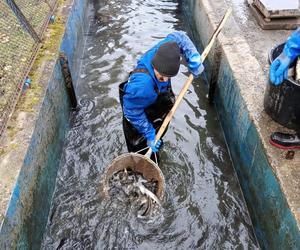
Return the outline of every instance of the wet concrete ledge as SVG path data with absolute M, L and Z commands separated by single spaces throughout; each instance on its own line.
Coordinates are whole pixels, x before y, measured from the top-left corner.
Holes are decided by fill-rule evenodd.
M 46 87 L 44 94 L 41 100 L 41 104 L 36 107 L 36 111 L 32 118 L 32 124 L 26 124 L 29 132 L 29 138 L 28 142 L 22 141 L 24 153 L 19 155 L 17 160 L 21 166 L 19 171 L 9 174 L 14 176 L 5 176 L 8 178 L 17 179 L 13 190 L 10 190 L 11 194 L 10 200 L 0 228 L 0 249 L 39 249 L 47 220 L 55 184 L 56 176 L 60 161 L 65 135 L 69 127 L 70 101 L 62 74 L 61 67 L 56 55 L 49 61 L 41 63 L 46 65 L 42 71 L 42 78 L 37 80 Z M 68 16 L 68 20 L 65 27 L 65 32 L 61 44 L 60 51 L 64 52 L 68 59 L 72 76 L 76 79 L 78 72 L 77 58 L 81 51 L 84 36 L 83 32 L 86 22 L 87 5 L 86 1 L 74 0 L 76 1 L 66 1 L 62 10 L 62 15 Z
M 210 54 L 206 65 L 211 73 L 210 77 L 217 82 L 215 97 L 215 103 L 235 168 L 239 178 L 260 246 L 264 249 L 300 249 L 300 235 L 299 231 L 300 219 L 300 178 L 299 174 L 300 160 L 300 153 L 296 152 L 293 160 L 286 160 L 283 151 L 271 147 L 268 142 L 270 133 L 277 130 L 285 130 L 281 126 L 272 121 L 263 110 L 263 100 L 265 87 L 268 82 L 268 70 L 261 66 L 255 46 L 257 40 L 264 41 L 268 38 L 262 34 L 254 38 L 246 40 L 244 36 L 247 36 L 247 27 L 242 32 L 232 15 L 219 37 L 214 51 Z M 222 0 L 211 1 L 207 0 L 186 0 L 192 13 L 202 43 L 206 45 L 211 35 L 229 6 L 235 4 L 230 1 L 226 3 Z M 282 39 L 286 39 L 285 33 L 282 31 Z

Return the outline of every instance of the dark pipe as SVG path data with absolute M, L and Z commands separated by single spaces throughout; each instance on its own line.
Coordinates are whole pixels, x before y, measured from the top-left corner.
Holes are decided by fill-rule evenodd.
M 65 82 L 66 88 L 67 86 L 67 91 L 69 95 L 71 101 L 71 105 L 74 110 L 77 106 L 77 100 L 74 88 L 70 71 L 68 64 L 68 60 L 65 54 L 64 53 L 60 53 L 59 58 L 62 70 L 62 72 Z

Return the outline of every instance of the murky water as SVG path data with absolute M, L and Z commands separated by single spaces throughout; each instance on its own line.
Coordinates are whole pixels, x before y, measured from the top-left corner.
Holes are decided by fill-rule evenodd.
M 106 167 L 115 157 L 127 151 L 123 134 L 121 109 L 118 99 L 118 84 L 126 79 L 129 71 L 133 69 L 136 61 L 145 51 L 170 32 L 177 30 L 189 31 L 183 19 L 180 6 L 176 1 L 167 0 L 128 0 L 118 1 L 111 0 L 93 3 L 97 10 L 91 12 L 92 17 L 96 12 L 96 18 L 91 20 L 89 30 L 86 34 L 86 40 L 77 87 L 77 92 L 82 108 L 73 114 L 72 127 L 67 136 L 47 227 L 43 242 L 43 249 L 229 249 L 256 249 L 257 245 L 244 201 L 229 157 L 215 110 L 209 105 L 205 96 L 207 91 L 202 80 L 197 79 L 186 95 L 175 115 L 164 138 L 164 146 L 161 151 L 161 160 L 160 167 L 166 179 L 166 192 L 161 211 L 148 220 L 138 218 L 128 210 L 126 205 L 120 201 L 103 200 L 99 194 L 99 184 Z M 179 92 L 188 75 L 187 67 L 181 64 L 180 73 L 172 81 L 174 92 Z

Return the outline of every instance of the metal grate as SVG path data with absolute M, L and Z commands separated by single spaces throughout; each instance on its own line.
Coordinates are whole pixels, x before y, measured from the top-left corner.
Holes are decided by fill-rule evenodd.
M 25 0 L 0 0 L 0 138 L 3 133 L 10 116 L 14 109 L 23 87 L 26 76 L 30 69 L 38 48 L 40 42 L 46 27 L 55 8 L 58 0 Z

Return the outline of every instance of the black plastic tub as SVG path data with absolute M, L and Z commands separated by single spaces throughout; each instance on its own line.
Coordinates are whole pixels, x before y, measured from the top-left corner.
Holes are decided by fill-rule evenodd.
M 284 80 L 282 84 L 276 86 L 269 81 L 266 90 L 264 98 L 264 108 L 266 112 L 273 120 L 286 127 L 290 129 L 300 130 L 300 86 L 294 79 L 290 78 Z M 269 63 L 271 64 L 276 57 L 279 56 L 282 51 L 285 44 L 280 44 L 272 49 L 269 54 Z M 295 61 L 290 67 L 290 68 L 295 66 Z

